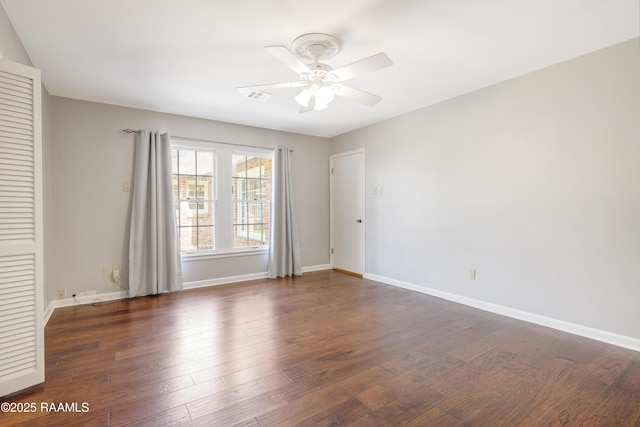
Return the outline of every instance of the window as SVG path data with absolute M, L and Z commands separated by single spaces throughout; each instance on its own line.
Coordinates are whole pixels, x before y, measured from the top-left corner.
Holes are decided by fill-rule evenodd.
M 173 184 L 177 223 L 179 232 L 180 248 L 182 252 L 191 252 L 215 249 L 215 208 L 214 163 L 215 155 L 213 151 L 193 148 L 172 148 L 172 158 Z
M 174 194 L 181 252 L 186 253 L 222 253 L 263 247 L 269 244 L 270 209 L 272 170 L 272 151 L 259 149 L 248 151 L 233 150 L 229 145 L 204 142 L 185 141 L 175 138 L 172 141 L 172 166 Z
M 233 154 L 232 159 L 233 205 L 234 248 L 267 245 L 269 237 L 270 203 L 272 162 L 271 158 L 247 155 Z

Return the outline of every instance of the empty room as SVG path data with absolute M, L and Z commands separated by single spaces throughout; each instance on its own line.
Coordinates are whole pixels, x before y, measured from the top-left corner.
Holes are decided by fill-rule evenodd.
M 0 425 L 5 426 L 563 426 L 638 426 L 640 421 L 640 5 L 637 0 L 356 0 L 352 1 L 222 0 L 0 0 Z

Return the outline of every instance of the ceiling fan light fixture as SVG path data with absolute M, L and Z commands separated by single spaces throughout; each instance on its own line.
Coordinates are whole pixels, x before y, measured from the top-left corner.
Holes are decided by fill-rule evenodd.
M 304 88 L 295 98 L 296 102 L 302 107 L 308 107 L 311 96 L 311 92 L 308 88 Z
M 319 103 L 327 105 L 333 101 L 335 97 L 335 94 L 331 87 L 327 86 L 328 85 L 323 85 L 318 89 L 316 97 L 316 106 Z
M 319 86 L 317 85 L 311 85 L 311 86 L 303 89 L 295 98 L 296 102 L 302 107 L 306 108 L 309 107 L 311 100 L 314 99 L 313 106 L 313 110 L 322 110 L 327 109 L 329 104 L 335 99 L 335 92 L 330 86 L 324 85 Z

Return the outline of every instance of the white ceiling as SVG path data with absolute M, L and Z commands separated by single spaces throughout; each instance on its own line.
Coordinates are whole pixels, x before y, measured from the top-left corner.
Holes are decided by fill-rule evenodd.
M 208 0 L 0 0 L 34 65 L 42 70 L 44 86 L 53 95 L 327 137 L 331 137 L 639 36 L 639 0 Z M 293 98 L 301 89 L 291 88 L 278 90 L 264 103 L 245 98 L 235 88 L 240 86 L 296 81 L 297 75 L 262 48 L 268 45 L 288 46 L 297 36 L 311 32 L 328 32 L 343 39 L 343 51 L 325 62 L 335 68 L 384 51 L 395 65 L 348 81 L 349 85 L 383 96 L 383 100 L 372 108 L 338 97 L 327 110 L 300 114 Z

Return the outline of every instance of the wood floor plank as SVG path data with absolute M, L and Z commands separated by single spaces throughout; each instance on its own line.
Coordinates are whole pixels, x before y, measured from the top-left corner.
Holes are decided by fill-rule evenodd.
M 255 417 L 261 426 L 272 426 L 276 427 L 296 425 L 338 404 L 348 401 L 352 396 L 340 388 L 326 387 L 318 391 L 306 395 L 287 404 L 287 405 L 262 416 Z
M 280 372 L 278 373 L 249 382 L 238 386 L 225 389 L 213 394 L 195 399 L 187 403 L 187 408 L 194 419 L 202 417 L 213 412 L 216 412 L 240 402 L 262 395 L 268 392 L 275 392 L 290 381 Z
M 350 398 L 350 399 L 331 407 L 322 412 L 303 421 L 298 424 L 298 427 L 306 427 L 327 426 L 336 427 L 349 425 L 365 416 L 371 414 L 370 410 L 361 402 L 355 398 Z
M 423 427 L 427 426 L 448 427 L 455 427 L 460 425 L 461 421 L 447 413 L 437 407 L 434 407 L 403 426 L 406 427 Z
M 635 362 L 629 366 L 619 379 L 616 385 L 619 388 L 626 391 L 640 395 L 640 362 Z
M 272 392 L 259 395 L 240 401 L 235 402 L 219 410 L 198 416 L 192 414 L 193 420 L 186 425 L 192 427 L 200 426 L 204 427 L 217 426 L 229 426 L 235 424 L 251 421 L 262 414 L 273 411 L 275 409 L 286 406 L 287 402 L 276 392 Z
M 134 421 L 125 425 L 128 427 L 138 427 L 151 426 L 158 427 L 181 426 L 191 421 L 190 415 L 185 405 L 181 405 L 165 411 L 157 413 L 149 417 Z
M 606 385 L 611 385 L 621 377 L 621 376 L 633 362 L 636 354 L 625 349 L 613 346 L 608 346 L 593 360 L 588 364 L 589 368 L 589 376 Z
M 260 280 L 84 306 L 55 309 L 45 330 L 46 382 L 16 395 L 2 398 L 1 402 L 87 402 L 90 411 L 78 413 L 0 413 L 1 426 L 199 426 L 250 427 L 309 425 L 343 426 L 510 426 L 521 425 L 637 426 L 640 415 L 640 353 L 545 328 L 417 293 L 326 270 L 294 278 Z
M 410 391 L 403 392 L 393 400 L 383 405 L 380 409 L 375 411 L 374 415 L 379 425 L 394 425 L 403 426 L 433 408 L 444 399 L 440 393 L 430 388 L 427 384 Z
M 597 405 L 592 405 L 579 416 L 578 425 L 593 426 L 606 426 L 637 427 L 640 423 L 640 395 L 623 390 L 616 387 L 609 387 Z
M 579 374 L 579 367 L 573 362 L 563 359 L 557 358 L 550 361 L 542 367 L 533 371 L 530 375 L 503 393 L 501 398 L 486 406 L 482 410 L 475 413 L 473 421 L 466 421 L 463 425 L 484 426 L 507 425 L 520 425 L 537 408 L 556 392 L 562 388 L 572 377 Z

